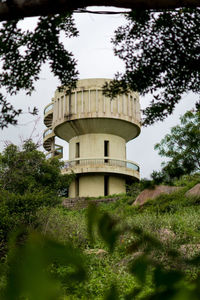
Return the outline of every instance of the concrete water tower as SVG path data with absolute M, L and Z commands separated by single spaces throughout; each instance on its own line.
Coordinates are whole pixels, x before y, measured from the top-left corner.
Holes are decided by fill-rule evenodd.
M 134 92 L 127 95 L 122 95 L 112 100 L 104 96 L 102 92 L 102 87 L 108 79 L 87 79 L 83 80 L 79 80 L 76 88 L 69 93 L 56 91 L 51 103 L 44 109 L 44 122 L 47 128 L 44 133 L 43 146 L 48 152 L 48 157 L 53 156 L 62 157 L 62 147 L 55 144 L 55 135 L 69 143 L 69 159 L 65 164 L 63 172 L 69 174 L 74 171 L 76 178 L 71 184 L 69 190 L 69 197 L 95 197 L 123 193 L 126 191 L 126 182 L 128 182 L 139 179 L 139 166 L 134 162 L 127 160 L 126 155 L 126 143 L 139 135 L 140 131 L 140 109 L 138 93 Z

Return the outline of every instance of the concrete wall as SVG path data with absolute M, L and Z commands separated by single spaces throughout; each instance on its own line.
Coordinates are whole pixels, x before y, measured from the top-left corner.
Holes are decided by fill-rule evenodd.
M 80 158 L 103 158 L 104 156 L 104 141 L 109 141 L 109 147 L 108 145 L 109 151 L 109 157 L 119 159 L 125 160 L 126 158 L 126 144 L 124 139 L 118 136 L 107 134 L 86 134 L 84 135 L 78 136 L 71 139 L 69 143 L 69 159 L 71 160 L 75 158 L 76 158 L 76 143 L 79 143 L 80 151 Z
M 95 176 L 91 174 L 91 175 L 84 176 L 80 177 L 79 182 L 79 196 L 82 197 L 88 197 L 86 196 L 94 197 L 103 196 L 104 194 L 104 176 L 96 174 L 95 175 Z
M 79 197 L 95 197 L 104 196 L 104 175 L 94 174 L 87 174 L 89 175 L 81 176 L 77 176 L 77 180 L 79 181 L 79 193 L 78 195 L 76 194 L 75 181 L 72 182 L 70 186 L 69 192 L 69 196 L 70 198 Z M 108 193 L 109 195 L 114 194 L 126 193 L 125 179 L 122 177 L 114 176 L 110 175 L 109 177 L 108 175 Z
M 72 138 L 78 135 L 82 135 L 88 133 L 106 133 L 118 135 L 128 141 L 136 137 L 140 132 L 140 111 L 139 96 L 137 92 L 132 92 L 127 95 L 122 95 L 118 96 L 114 99 L 111 99 L 104 96 L 102 88 L 105 83 L 109 79 L 90 79 L 86 80 L 82 80 L 78 81 L 76 89 L 71 91 L 70 94 L 66 91 L 60 92 L 56 91 L 54 99 L 53 118 L 53 130 L 59 137 L 68 141 Z
M 104 194 L 104 176 L 102 175 L 95 174 L 95 177 L 93 174 L 89 174 L 85 176 L 77 176 L 76 180 L 79 182 L 79 193 L 77 196 L 76 192 L 75 183 L 75 179 L 71 184 L 69 190 L 69 197 L 73 197 L 72 198 L 79 196 L 77 197 L 94 197 L 103 196 Z
M 115 194 L 126 193 L 126 191 L 125 178 L 112 176 L 109 176 L 109 193 L 110 195 Z
M 69 92 L 67 89 L 59 93 L 58 89 L 55 93 L 54 100 L 52 129 L 55 135 L 69 142 L 69 160 L 73 160 L 76 158 L 82 158 L 86 165 L 74 161 L 68 170 L 77 174 L 77 178 L 71 185 L 69 191 L 69 197 L 93 197 L 104 196 L 105 191 L 104 186 L 105 180 L 104 176 L 109 176 L 108 183 L 108 194 L 116 194 L 125 192 L 125 179 L 129 177 L 139 178 L 139 173 L 124 165 L 118 165 L 114 161 L 120 160 L 125 162 L 126 158 L 126 142 L 138 136 L 140 132 L 140 111 L 139 96 L 137 92 L 132 92 L 127 95 L 122 95 L 118 96 L 114 99 L 110 99 L 104 96 L 102 88 L 105 83 L 108 79 L 87 79 L 77 81 L 77 88 Z M 104 146 L 104 141 L 109 141 L 109 147 L 108 155 L 105 155 Z M 113 164 L 107 165 L 108 161 L 105 161 L 105 156 L 109 157 Z M 76 154 L 76 144 L 79 143 L 79 155 Z M 77 181 L 79 193 L 77 195 Z
M 57 90 L 54 97 L 54 121 L 62 118 L 64 114 L 68 115 L 75 114 L 89 113 L 96 112 L 100 113 L 117 114 L 123 114 L 134 118 L 140 121 L 140 111 L 139 96 L 137 92 L 132 92 L 127 95 L 120 95 L 113 99 L 108 98 L 104 96 L 102 92 L 102 88 L 106 81 L 110 82 L 110 79 L 87 79 L 83 80 L 79 80 L 77 83 L 77 88 L 74 90 L 72 90 L 70 95 L 66 93 L 67 91 L 60 92 Z
M 75 198 L 76 197 L 75 186 L 75 181 L 74 181 L 70 184 L 69 191 L 69 197 Z

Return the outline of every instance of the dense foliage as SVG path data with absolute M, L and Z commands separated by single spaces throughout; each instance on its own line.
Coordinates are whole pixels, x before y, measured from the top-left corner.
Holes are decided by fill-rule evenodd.
M 114 45 L 114 51 L 117 56 L 124 61 L 126 69 L 124 74 L 117 74 L 115 80 L 106 86 L 107 90 L 106 94 L 113 97 L 119 92 L 123 93 L 130 89 L 137 91 L 141 94 L 152 93 L 152 100 L 150 106 L 143 111 L 145 116 L 144 124 L 151 124 L 158 120 L 162 120 L 172 113 L 176 104 L 180 101 L 182 94 L 191 91 L 198 94 L 200 90 L 200 73 L 199 69 L 200 53 L 200 25 L 200 8 L 193 9 L 187 8 L 182 8 L 173 10 L 162 10 L 158 12 L 152 10 L 138 11 L 133 11 L 127 16 L 128 24 L 120 27 L 115 31 L 115 37 L 112 41 Z
M 45 155 L 41 152 L 37 150 L 37 146 L 32 141 L 28 140 L 23 145 L 21 149 L 12 144 L 6 147 L 0 157 L 0 250 L 1 254 L 5 253 L 7 246 L 8 236 L 11 231 L 20 226 L 31 226 L 34 228 L 37 224 L 35 223 L 36 217 L 36 213 L 40 207 L 47 206 L 54 206 L 59 203 L 60 203 L 59 196 L 68 186 L 71 179 L 66 175 L 61 175 L 60 170 L 62 163 L 55 159 L 53 160 L 46 160 Z
M 169 159 L 169 161 L 162 164 L 164 166 L 160 172 L 154 171 L 152 174 L 153 179 L 158 183 L 162 181 L 169 182 L 174 178 L 178 178 L 183 175 L 192 173 L 200 170 L 200 112 L 198 111 L 196 112 L 188 111 L 181 118 L 181 124 L 176 126 L 172 128 L 170 134 L 167 134 L 161 141 L 161 142 L 155 145 L 155 149 L 158 150 L 160 155 Z
M 33 32 L 20 29 L 19 24 L 20 20 L 18 20 L 3 22 L 0 31 L 0 55 L 2 63 L 2 71 L 0 75 L 0 88 L 5 87 L 7 92 L 12 95 L 21 90 L 25 90 L 28 95 L 34 90 L 34 82 L 39 79 L 39 74 L 42 64 L 49 61 L 52 72 L 58 77 L 62 85 L 66 85 L 69 89 L 75 86 L 75 82 L 78 72 L 75 70 L 76 62 L 71 52 L 67 51 L 59 40 L 60 32 L 64 31 L 66 37 L 69 38 L 77 35 L 78 33 L 75 27 L 71 14 L 67 13 L 68 14 L 53 15 L 39 18 L 37 26 Z M 0 105 L 1 109 L 0 124 L 1 128 L 7 127 L 8 124 L 16 124 L 16 118 L 21 112 L 21 110 L 15 110 L 13 106 L 8 103 L 4 96 L 0 93 Z M 36 109 L 32 112 L 36 114 Z
M 130 201 L 134 201 L 135 197 L 122 195 L 116 203 L 102 204 L 98 208 L 92 204 L 92 199 L 87 199 L 92 205 L 87 209 L 71 211 L 65 208 L 59 207 L 50 208 L 46 207 L 38 211 L 37 215 L 40 233 L 21 231 L 15 234 L 10 242 L 12 246 L 7 259 L 7 269 L 1 268 L 0 294 L 3 299 L 19 299 L 22 295 L 28 299 L 39 299 L 43 300 L 64 299 L 164 299 L 168 300 L 175 299 L 199 299 L 199 228 L 200 224 L 199 217 L 199 197 L 189 198 L 185 196 L 186 191 L 200 181 L 200 177 L 197 175 L 185 176 L 180 180 L 173 183 L 183 188 L 171 195 L 162 195 L 157 199 L 147 203 L 141 207 L 131 206 Z M 25 245 L 21 241 L 24 234 L 27 241 Z
M 125 62 L 126 69 L 125 74 L 117 74 L 116 78 L 107 87 L 107 94 L 112 97 L 121 92 L 126 92 L 130 89 L 142 94 L 153 93 L 151 105 L 144 110 L 145 119 L 143 124 L 151 124 L 158 120 L 162 120 L 168 115 L 172 113 L 175 106 L 179 101 L 183 93 L 190 91 L 199 94 L 200 80 L 199 66 L 200 16 L 200 8 L 181 8 L 180 9 L 155 11 L 151 10 L 132 11 L 127 17 L 128 22 L 126 26 L 121 26 L 116 32 L 113 41 L 115 54 Z M 33 90 L 35 81 L 39 79 L 39 73 L 44 62 L 49 61 L 52 72 L 59 78 L 61 85 L 65 85 L 69 90 L 74 87 L 77 77 L 76 62 L 71 52 L 67 51 L 59 40 L 61 31 L 65 32 L 66 37 L 70 38 L 78 34 L 70 13 L 45 16 L 40 16 L 37 26 L 33 32 L 20 30 L 19 20 L 3 22 L 0 31 L 0 54 L 3 70 L 0 75 L 0 87 L 5 87 L 7 92 L 12 95 L 23 89 L 30 95 Z M 0 96 L 0 127 L 4 128 L 9 124 L 16 124 L 17 118 L 21 112 L 13 107 L 1 93 Z M 36 107 L 32 113 L 37 113 Z
M 54 191 L 55 195 L 58 195 L 59 191 L 65 187 L 63 186 L 67 183 L 68 185 L 68 176 L 60 174 L 60 169 L 63 164 L 56 159 L 47 160 L 43 152 L 37 150 L 37 145 L 32 142 L 33 141 L 28 140 L 23 144 L 21 149 L 15 145 L 11 144 L 6 147 L 3 152 L 0 156 L 0 187 L 4 190 L 21 194 L 23 194 L 28 191 L 31 192 L 35 189 L 40 190 Z

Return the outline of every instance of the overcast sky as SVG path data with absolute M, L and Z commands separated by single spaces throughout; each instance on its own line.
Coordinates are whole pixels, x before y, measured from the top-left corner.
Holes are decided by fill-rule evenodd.
M 61 38 L 66 48 L 73 52 L 78 62 L 79 79 L 90 78 L 112 78 L 117 71 L 124 71 L 123 63 L 118 58 L 114 56 L 112 49 L 112 45 L 110 41 L 115 29 L 126 22 L 123 15 L 97 15 L 84 13 L 86 14 L 75 14 L 74 16 L 79 33 L 79 37 L 67 40 L 62 35 Z M 31 97 L 26 96 L 23 92 L 12 98 L 8 97 L 15 107 L 23 108 L 25 112 L 19 119 L 19 125 L 10 127 L 0 132 L 0 149 L 2 150 L 6 142 L 12 142 L 19 145 L 26 139 L 32 137 L 36 142 L 40 140 L 42 143 L 42 134 L 45 128 L 43 124 L 43 108 L 50 102 L 55 90 L 59 83 L 57 79 L 51 74 L 47 63 L 43 66 L 39 81 L 35 84 L 36 90 Z M 147 128 L 143 128 L 139 137 L 131 141 L 127 145 L 127 159 L 137 162 L 140 166 L 141 170 L 141 178 L 148 178 L 153 170 L 159 170 L 162 159 L 154 149 L 154 145 L 162 139 L 164 135 L 170 132 L 170 128 L 179 123 L 179 117 L 184 114 L 186 110 L 191 109 L 198 97 L 191 93 L 183 96 L 183 99 L 172 116 L 168 117 L 166 121 L 157 123 Z M 37 18 L 28 18 L 20 24 L 24 28 L 33 29 L 37 21 Z M 68 143 L 57 138 L 57 144 L 64 145 L 64 159 L 68 160 Z M 27 113 L 29 108 L 33 108 L 35 106 L 39 108 L 39 114 L 36 118 Z M 144 98 L 140 98 L 141 108 L 146 107 L 150 99 L 148 95 Z M 110 10 L 108 7 L 106 10 Z

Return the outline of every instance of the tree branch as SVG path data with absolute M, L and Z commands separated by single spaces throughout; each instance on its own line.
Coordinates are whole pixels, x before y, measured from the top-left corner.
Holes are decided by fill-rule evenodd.
M 122 8 L 143 9 L 164 9 L 168 8 L 189 7 L 196 7 L 200 6 L 199 0 L 72 0 L 22 0 L 0 0 L 0 21 L 20 18 L 25 17 L 30 17 L 42 15 L 46 15 L 60 13 L 90 6 L 113 6 Z

